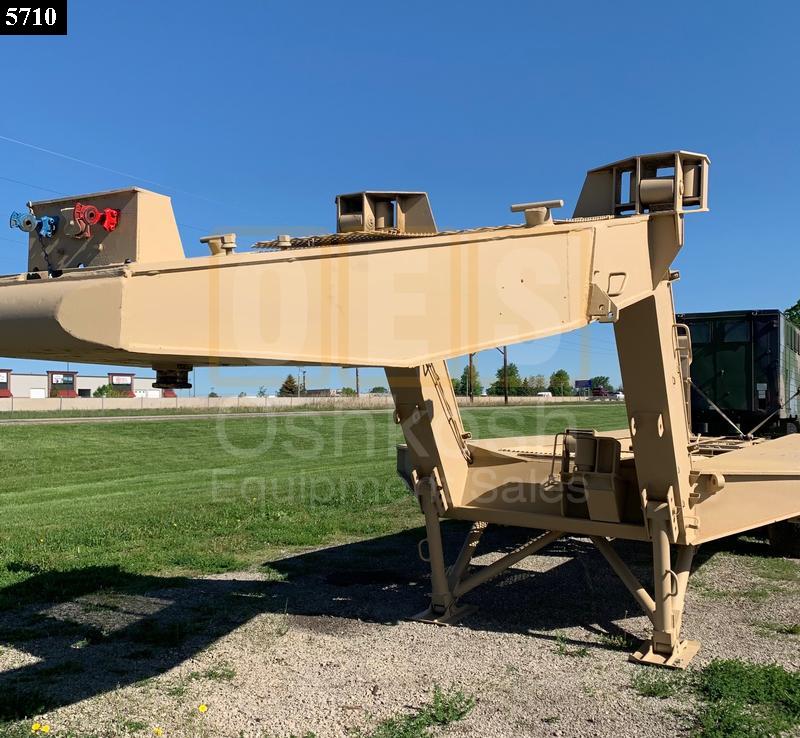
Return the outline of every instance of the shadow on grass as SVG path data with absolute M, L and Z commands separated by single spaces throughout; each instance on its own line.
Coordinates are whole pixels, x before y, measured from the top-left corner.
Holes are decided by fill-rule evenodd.
M 25 581 L 0 589 L 0 642 L 37 660 L 0 673 L 0 722 L 26 718 L 159 675 L 175 667 L 261 614 L 270 613 L 287 617 L 286 626 L 320 632 L 390 626 L 424 609 L 429 585 L 428 567 L 416 556 L 416 547 L 425 530 L 415 529 L 388 536 L 294 555 L 263 565 L 273 576 L 269 581 L 246 578 L 170 578 L 132 574 L 111 565 L 59 572 L 31 570 L 20 564 L 6 564 L 6 568 L 32 574 Z M 540 553 L 543 572 L 514 569 L 464 598 L 479 608 L 462 622 L 463 627 L 483 631 L 533 633 L 540 637 L 595 648 L 614 649 L 635 639 L 615 622 L 639 613 L 638 606 L 591 544 L 582 539 L 562 539 Z M 617 550 L 644 584 L 651 582 L 649 545 L 617 541 Z M 486 532 L 481 550 L 509 551 L 530 536 L 532 531 L 500 528 Z M 467 527 L 452 521 L 442 525 L 448 560 L 454 559 Z M 563 641 L 558 630 L 582 625 L 600 640 Z M 715 545 L 751 555 L 761 550 L 757 542 L 730 540 Z M 271 643 L 262 641 L 260 647 L 268 650 Z

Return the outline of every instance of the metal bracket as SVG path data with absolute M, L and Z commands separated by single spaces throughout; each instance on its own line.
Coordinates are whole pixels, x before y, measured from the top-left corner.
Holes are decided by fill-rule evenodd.
M 429 476 L 421 477 L 416 468 L 411 471 L 411 477 L 415 494 L 419 501 L 422 508 L 422 499 L 423 495 L 430 499 L 439 515 L 443 516 L 448 508 L 447 502 L 442 493 L 444 488 L 438 470 L 434 467 Z
M 652 537 L 652 533 L 650 529 L 650 521 L 656 519 L 662 519 L 666 521 L 667 529 L 671 543 L 676 543 L 679 534 L 678 509 L 675 503 L 673 488 L 669 487 L 665 500 L 652 500 L 648 498 L 646 490 L 644 493 L 645 507 L 645 520 L 648 531 L 648 535 Z
M 617 306 L 604 290 L 593 282 L 590 287 L 587 311 L 587 317 L 602 323 L 612 323 L 618 320 L 619 310 Z

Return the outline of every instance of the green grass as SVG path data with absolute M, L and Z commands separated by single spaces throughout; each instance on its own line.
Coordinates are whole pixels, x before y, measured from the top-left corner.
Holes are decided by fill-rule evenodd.
M 783 591 L 779 586 L 740 586 L 735 589 L 722 589 L 716 588 L 707 584 L 698 577 L 697 580 L 692 582 L 692 588 L 694 592 L 707 598 L 716 600 L 737 599 L 748 600 L 755 603 L 763 602 L 772 596 Z
M 621 633 L 617 634 L 601 634 L 598 639 L 599 643 L 608 649 L 628 652 L 632 650 L 638 645 L 640 641 L 629 634 Z
M 706 704 L 698 717 L 697 738 L 765 738 L 778 735 L 800 724 L 800 673 L 788 671 L 777 665 L 755 665 L 736 660 L 714 661 L 701 672 L 695 690 Z
M 208 668 L 202 672 L 191 672 L 188 678 L 194 680 L 204 679 L 224 682 L 233 680 L 236 675 L 236 671 L 226 663 Z
M 753 624 L 758 628 L 769 633 L 786 636 L 800 636 L 800 623 L 779 623 L 766 621 L 764 622 L 757 622 Z
M 116 408 L 101 409 L 27 410 L 0 411 L 0 420 L 52 419 L 56 422 L 61 418 L 143 417 L 244 414 L 263 415 L 290 413 L 295 413 L 369 411 L 368 400 L 362 405 L 354 398 L 351 405 L 344 406 L 340 403 L 318 399 L 312 404 L 220 407 L 199 405 L 194 407 L 139 408 L 134 407 L 122 409 Z M 529 405 L 518 405 L 513 407 L 548 407 L 552 409 L 577 406 L 586 407 L 584 402 L 570 402 L 547 405 L 532 399 Z M 485 409 L 501 409 L 490 405 L 482 405 L 473 409 L 478 411 Z M 619 407 L 624 407 L 623 403 L 610 403 Z M 496 398 L 498 403 L 502 402 L 501 398 Z M 389 406 L 382 412 L 389 412 Z M 373 412 L 381 412 L 379 407 Z M 459 399 L 466 403 L 464 397 Z
M 301 413 L 338 411 L 345 412 L 355 410 L 364 411 L 364 407 L 355 406 L 342 408 L 331 402 L 326 404 L 323 400 L 312 405 L 263 406 L 219 407 L 200 405 L 196 407 L 139 408 L 134 407 L 122 409 L 117 408 L 99 409 L 30 410 L 0 411 L 0 421 L 33 419 L 52 420 L 56 423 L 61 418 L 145 417 L 242 414 L 265 415 L 280 413 Z
M 637 673 L 632 683 L 633 688 L 643 696 L 665 698 L 684 693 L 694 694 L 700 700 L 694 718 L 693 738 L 776 738 L 800 724 L 800 672 L 789 671 L 777 665 L 761 665 L 735 660 L 716 660 L 698 672 L 670 673 L 649 671 Z
M 115 587 L 128 574 L 217 572 L 241 568 L 281 551 L 388 534 L 422 524 L 418 508 L 395 473 L 395 446 L 402 438 L 388 412 L 277 417 L 220 418 L 151 423 L 7 426 L 0 437 L 0 507 L 0 607 L 9 607 L 23 599 L 50 599 L 69 596 L 83 587 Z M 606 429 L 625 427 L 624 405 L 464 409 L 465 424 L 476 438 L 553 433 L 567 426 Z M 181 634 L 142 633 L 142 641 L 159 643 Z
M 573 648 L 569 647 L 563 634 L 557 634 L 555 640 L 555 645 L 553 652 L 561 656 L 576 657 L 582 658 L 589 655 L 589 648 L 586 646 L 580 646 Z
M 357 728 L 347 733 L 352 738 L 429 738 L 435 728 L 443 727 L 463 719 L 471 712 L 476 703 L 475 699 L 456 689 L 442 690 L 436 685 L 431 701 L 423 704 L 412 714 L 399 714 L 383 720 L 370 730 L 366 731 Z M 311 730 L 301 735 L 291 734 L 288 738 L 317 738 L 317 734 Z
M 32 734 L 29 723 L 0 723 L 0 738 L 29 738 Z
M 132 733 L 143 731 L 149 727 L 147 723 L 142 721 L 126 719 L 121 722 L 120 726 L 125 732 Z
M 32 723 L 29 720 L 24 722 L 6 723 L 0 723 L 0 738 L 31 738 L 31 736 L 41 736 L 46 735 L 61 738 L 107 738 L 109 732 L 103 732 L 102 734 L 92 733 L 76 733 L 72 731 L 65 732 L 60 730 L 57 732 L 53 729 L 48 734 L 44 734 L 40 732 L 34 733 L 31 728 Z M 123 723 L 121 727 L 128 732 L 133 732 Z
M 754 602 L 762 602 L 774 596 L 796 589 L 800 582 L 800 564 L 792 560 L 771 556 L 753 556 L 727 553 L 715 555 L 733 558 L 737 562 L 742 562 L 754 575 L 746 585 L 741 583 L 732 588 L 719 588 L 711 573 L 702 570 L 692 579 L 692 588 L 694 592 L 710 599 L 722 600 L 731 599 L 744 599 Z
M 464 695 L 461 691 L 452 689 L 445 692 L 435 687 L 432 701 L 421 706 L 415 714 L 395 716 L 382 721 L 374 728 L 368 732 L 354 732 L 352 738 L 428 738 L 433 728 L 445 726 L 465 718 L 475 706 L 475 698 Z
M 800 564 L 789 559 L 774 557 L 766 557 L 762 558 L 751 558 L 750 563 L 755 573 L 763 579 L 780 582 L 800 582 Z
M 672 672 L 658 671 L 648 668 L 641 668 L 635 674 L 631 685 L 636 692 L 645 697 L 664 699 L 677 695 L 685 689 L 686 683 L 683 672 Z

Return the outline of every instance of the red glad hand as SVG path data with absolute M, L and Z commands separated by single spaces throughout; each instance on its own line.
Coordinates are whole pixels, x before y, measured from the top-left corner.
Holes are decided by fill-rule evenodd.
M 107 208 L 101 210 L 94 205 L 88 204 L 76 203 L 74 207 L 74 220 L 87 226 L 86 231 L 86 237 L 90 233 L 88 226 L 102 224 L 103 228 L 108 232 L 114 231 L 118 226 L 120 213 L 119 209 Z
M 112 208 L 106 208 L 103 213 L 102 225 L 107 232 L 113 232 L 117 227 L 119 220 L 120 211 Z
M 101 219 L 101 213 L 99 209 L 93 205 L 84 205 L 80 203 L 76 203 L 74 210 L 74 216 L 75 220 L 82 221 L 88 225 L 96 225 Z

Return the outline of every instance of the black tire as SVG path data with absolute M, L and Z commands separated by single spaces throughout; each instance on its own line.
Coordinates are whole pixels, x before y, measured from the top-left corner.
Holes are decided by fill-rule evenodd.
M 792 519 L 771 524 L 768 529 L 768 534 L 770 545 L 777 555 L 793 558 L 800 558 L 800 519 L 796 518 Z

